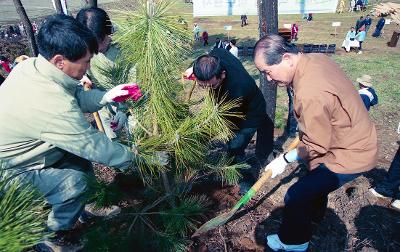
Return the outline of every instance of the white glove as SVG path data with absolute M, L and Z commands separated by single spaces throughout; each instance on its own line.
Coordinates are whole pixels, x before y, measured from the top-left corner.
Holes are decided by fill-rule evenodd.
M 84 87 L 86 84 L 86 88 L 87 86 L 90 90 L 92 88 L 93 84 L 91 80 L 85 75 L 84 75 L 80 81 L 80 82 Z
M 125 113 L 120 111 L 118 111 L 112 118 L 110 124 L 111 129 L 115 132 L 115 131 L 119 131 L 125 124 L 127 121 L 127 117 Z
M 129 91 L 127 90 L 123 90 L 123 88 L 133 85 L 131 84 L 121 84 L 107 91 L 100 102 L 101 105 L 105 105 L 114 101 L 116 97 L 125 96 L 129 95 Z
M 275 159 L 266 166 L 265 171 L 271 170 L 272 171 L 272 175 L 271 178 L 273 178 L 280 174 L 284 172 L 285 169 L 288 164 L 284 158 L 284 154 L 281 154 L 280 156 Z
M 159 166 L 164 166 L 168 165 L 169 161 L 169 154 L 165 151 L 156 151 L 155 154 L 152 159 L 151 162 L 152 163 Z

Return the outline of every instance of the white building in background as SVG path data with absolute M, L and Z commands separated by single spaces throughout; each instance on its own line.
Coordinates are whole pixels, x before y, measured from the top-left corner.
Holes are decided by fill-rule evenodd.
M 244 14 L 249 15 L 258 15 L 257 8 L 257 0 L 193 0 L 193 17 L 206 16 L 219 16 L 242 15 Z M 338 0 L 278 0 L 278 14 L 292 14 L 315 13 L 332 13 L 336 12 Z

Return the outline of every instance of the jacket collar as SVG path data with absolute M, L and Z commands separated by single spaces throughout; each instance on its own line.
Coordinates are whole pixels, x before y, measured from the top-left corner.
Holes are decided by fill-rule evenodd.
M 311 58 L 307 55 L 300 53 L 299 56 L 300 57 L 297 64 L 294 76 L 292 83 L 293 89 L 295 90 L 299 88 L 299 83 L 301 78 L 304 74 L 305 72 L 304 70 L 307 64 L 310 59 Z
M 36 65 L 37 71 L 41 73 L 41 74 L 55 82 L 61 86 L 65 89 L 69 91 L 73 94 L 77 85 L 79 84 L 79 80 L 77 80 L 69 76 L 56 67 L 41 55 L 39 54 L 36 61 Z

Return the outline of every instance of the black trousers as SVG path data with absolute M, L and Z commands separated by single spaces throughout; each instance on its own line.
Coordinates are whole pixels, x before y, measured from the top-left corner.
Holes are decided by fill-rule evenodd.
M 283 220 L 278 234 L 281 241 L 288 245 L 302 244 L 311 240 L 312 233 L 312 221 L 320 221 L 325 213 L 327 206 L 328 194 L 333 191 L 339 188 L 344 184 L 358 177 L 362 173 L 352 174 L 338 174 L 331 171 L 323 164 L 320 164 L 319 166 L 311 171 L 305 176 L 301 178 L 289 188 L 285 196 L 285 204 Z
M 375 188 L 376 191 L 381 194 L 385 196 L 394 198 L 400 200 L 400 194 L 399 190 L 400 184 L 400 145 L 392 162 L 387 174 L 385 177 L 384 181 Z

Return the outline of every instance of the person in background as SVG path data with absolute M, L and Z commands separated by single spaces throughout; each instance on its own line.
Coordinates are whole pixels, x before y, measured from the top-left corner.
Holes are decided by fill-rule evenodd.
M 400 189 L 399 191 L 400 185 L 400 144 L 398 149 L 392 161 L 388 171 L 384 178 L 384 180 L 375 187 L 368 190 L 375 196 L 379 198 L 394 200 L 391 202 L 391 206 L 396 210 L 400 210 Z M 400 122 L 397 129 L 397 133 L 400 134 Z
M 293 23 L 291 27 L 291 41 L 294 42 L 298 40 L 298 25 L 295 23 Z
M 20 30 L 20 32 L 22 36 L 26 35 L 24 27 L 21 21 L 18 25 Z
M 362 16 L 356 21 L 355 30 L 357 34 L 359 30 L 359 29 L 364 25 L 365 21 L 363 16 Z
M 385 24 L 385 20 L 382 14 L 381 14 L 376 26 L 376 28 L 373 34 L 371 35 L 374 37 L 380 37 L 382 32 L 382 30 Z
M 313 14 L 312 13 L 308 13 L 307 21 L 309 22 L 313 20 Z
M 368 33 L 368 31 L 372 23 L 372 20 L 369 14 L 367 14 L 364 21 L 365 28 L 365 32 Z
M 223 44 L 221 40 L 219 40 L 221 39 L 217 37 L 215 41 L 214 47 L 212 48 L 223 48 Z
M 245 26 L 246 24 L 245 19 L 245 15 L 241 15 L 240 20 L 241 18 L 241 27 Z
M 237 58 L 239 58 L 238 55 L 238 47 L 236 45 L 236 39 L 232 39 L 230 42 L 230 47 L 229 52 Z
M 363 6 L 363 0 L 357 0 L 356 3 L 356 10 L 359 11 L 363 10 L 364 9 Z
M 203 46 L 209 45 L 208 40 L 208 36 L 209 36 L 207 31 L 205 31 L 207 30 L 203 31 L 202 36 L 203 42 Z
M 355 0 L 350 0 L 349 3 L 349 8 L 348 12 L 353 12 L 355 7 Z
M 3 69 L 6 73 L 10 73 L 11 71 L 10 61 L 4 56 L 0 56 L 0 63 Z
M 226 38 L 222 43 L 223 44 L 223 48 L 228 51 L 231 49 L 230 40 L 229 42 Z
M 367 75 L 363 75 L 361 78 L 357 78 L 356 81 L 357 81 L 359 85 L 359 89 L 358 91 L 367 110 L 369 111 L 371 106 L 378 104 L 378 97 L 375 91 L 372 87 L 372 80 L 371 76 Z
M 356 33 L 355 29 L 356 28 L 352 27 L 351 28 L 347 33 L 345 38 L 342 44 L 342 48 L 343 48 L 347 51 L 345 52 L 350 52 L 351 47 L 359 47 L 359 43 L 356 39 L 355 41 Z
M 33 21 L 32 24 L 33 33 L 36 35 L 38 32 L 38 24 L 37 26 L 36 21 Z
M 377 135 L 375 126 L 370 119 L 368 113 L 352 83 L 340 67 L 334 61 L 324 54 L 303 54 L 299 52 L 297 47 L 288 43 L 279 35 L 268 35 L 256 42 L 254 56 L 254 63 L 258 70 L 266 75 L 267 79 L 274 84 L 283 87 L 292 87 L 294 92 L 294 113 L 298 122 L 300 141 L 296 149 L 280 155 L 266 166 L 265 171 L 271 173 L 271 179 L 282 173 L 289 164 L 298 160 L 307 166 L 308 173 L 304 176 L 299 178 L 288 190 L 284 199 L 285 205 L 279 233 L 266 236 L 267 246 L 274 251 L 307 251 L 312 235 L 313 227 L 312 222 L 319 222 L 323 219 L 327 206 L 329 193 L 339 188 L 375 167 L 377 162 Z
M 359 43 L 358 52 L 358 54 L 362 54 L 362 45 L 365 40 L 366 36 L 365 25 L 364 25 L 362 26 L 361 26 L 355 38 Z
M 196 41 L 200 40 L 200 33 L 201 29 L 199 25 L 196 23 L 194 23 L 193 34 L 194 32 L 194 40 Z

